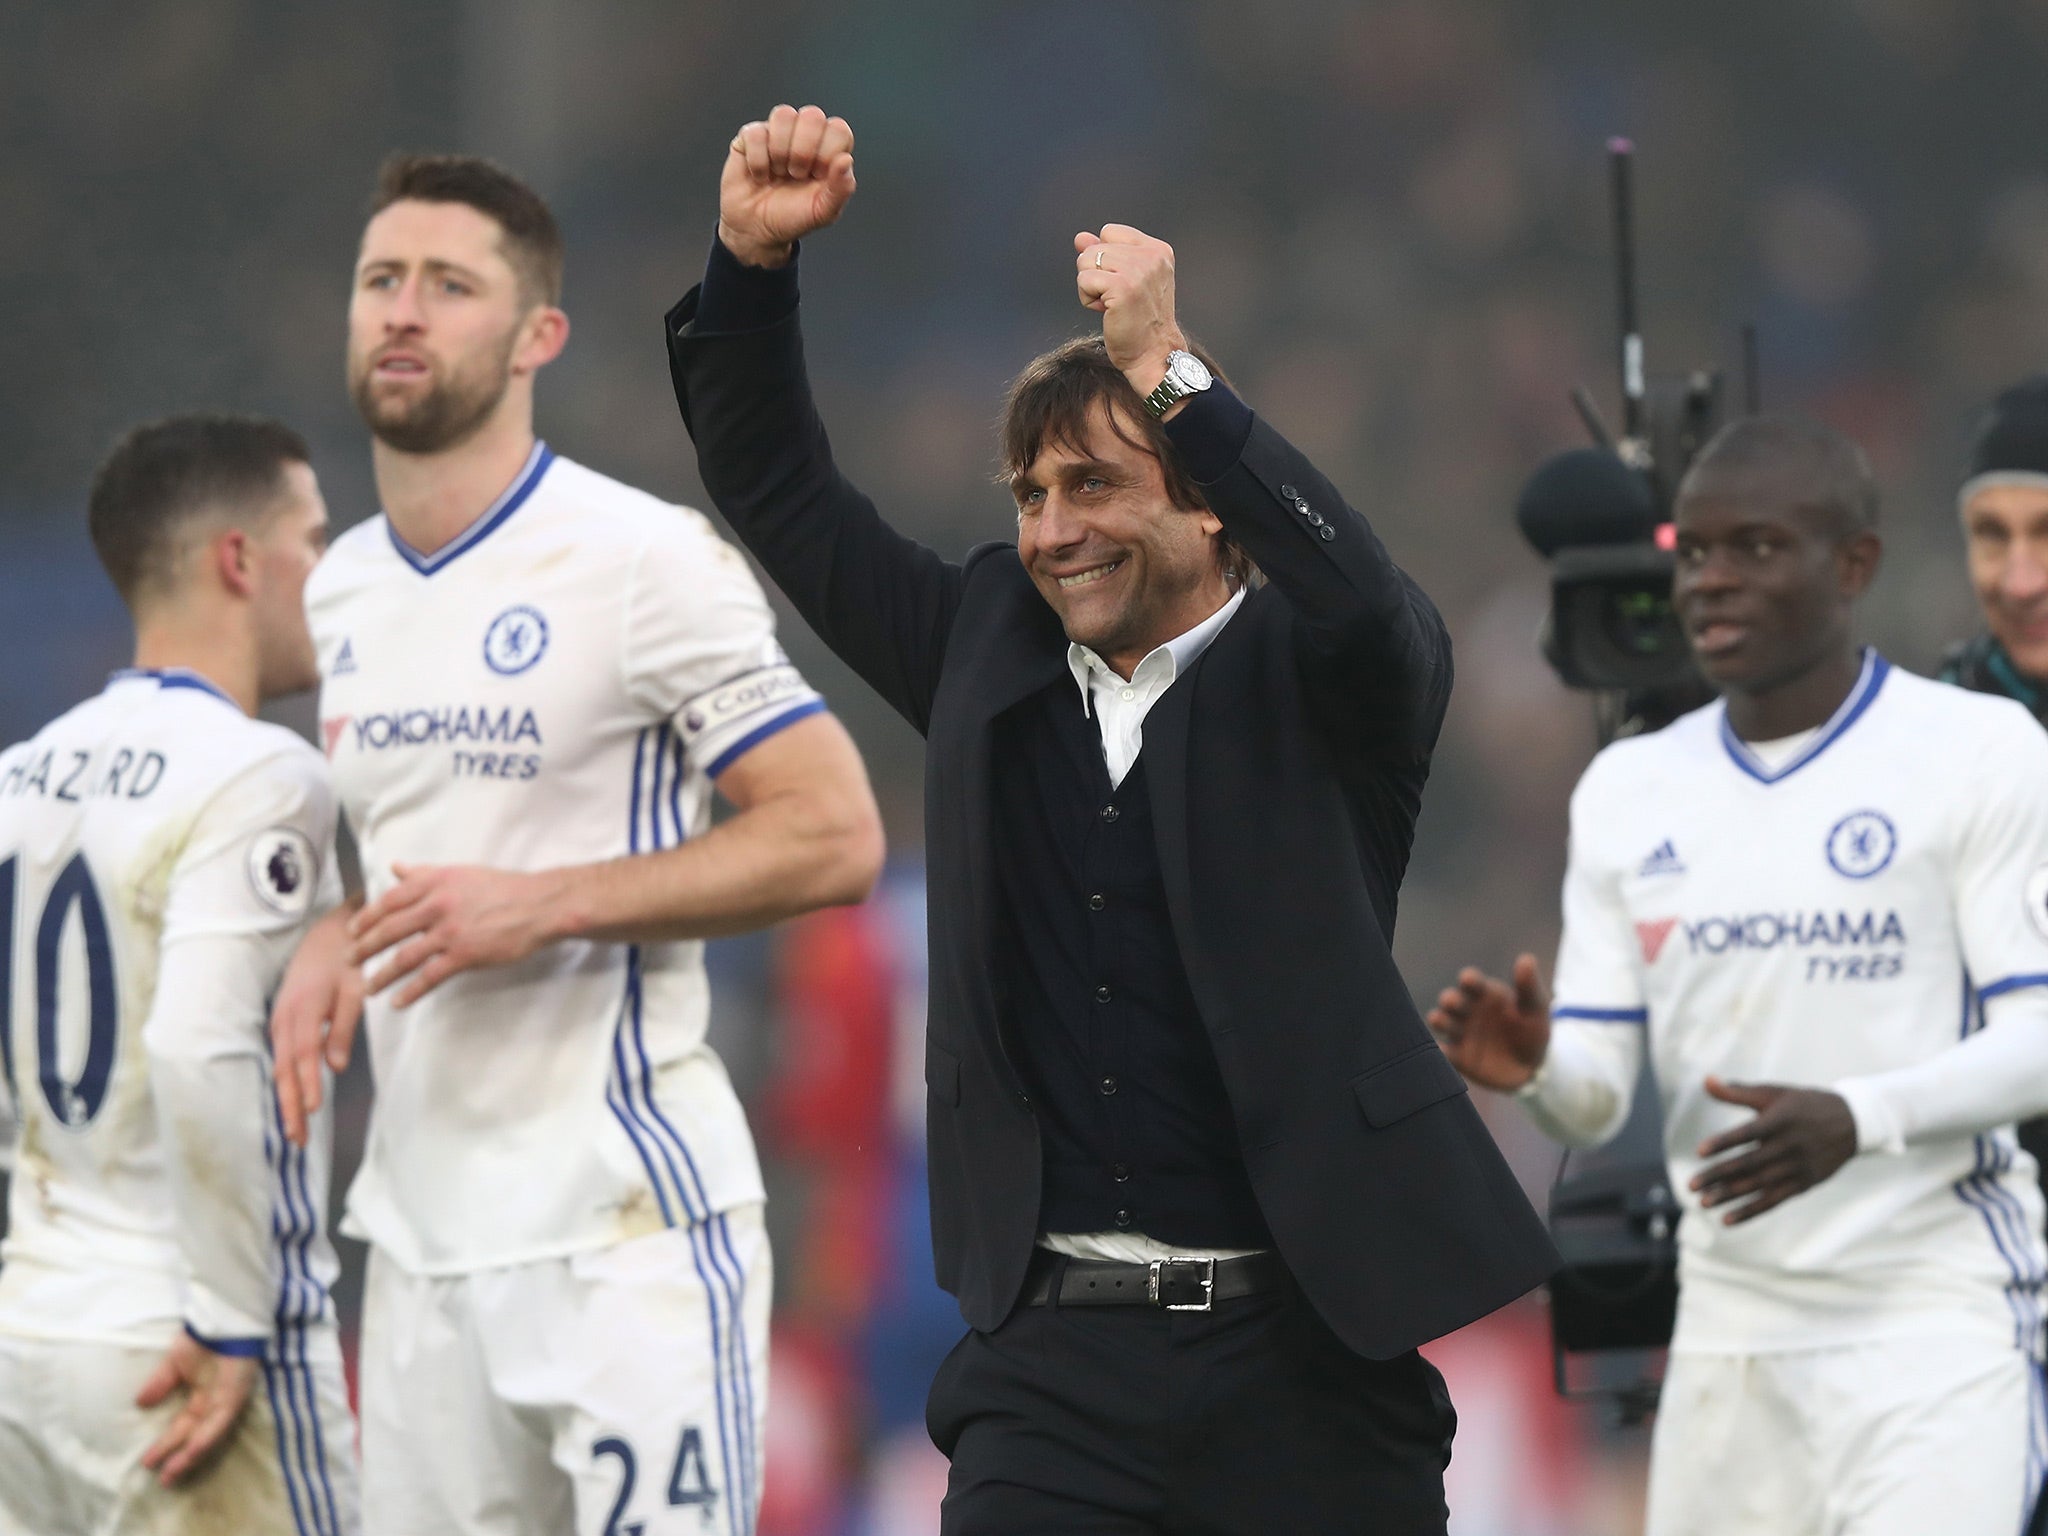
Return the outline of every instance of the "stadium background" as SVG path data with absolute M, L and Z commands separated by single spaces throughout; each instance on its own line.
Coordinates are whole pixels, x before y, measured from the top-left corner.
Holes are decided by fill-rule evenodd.
M 364 437 L 340 386 L 346 279 L 374 166 L 394 146 L 492 153 L 549 195 L 567 231 L 573 344 L 540 386 L 542 432 L 568 455 L 677 499 L 702 498 L 669 392 L 655 321 L 698 273 L 715 214 L 715 170 L 734 125 L 779 100 L 818 100 L 856 125 L 862 189 L 845 224 L 812 243 L 805 278 L 814 372 L 842 462 L 903 526 L 951 554 L 1011 528 L 1006 498 L 989 484 L 998 393 L 1024 358 L 1083 325 L 1068 278 L 1071 231 L 1118 219 L 1177 246 L 1185 313 L 1255 403 L 1341 483 L 1446 612 L 1461 673 L 1403 897 L 1399 955 L 1422 996 L 1463 964 L 1553 945 L 1564 798 L 1592 746 L 1588 710 L 1556 686 L 1533 651 L 1545 579 L 1508 522 L 1517 484 L 1543 454 L 1581 440 L 1566 390 L 1583 379 L 1612 411 L 1611 275 L 1601 142 L 1616 131 L 1638 140 L 1645 311 L 1653 372 L 1733 359 L 1738 325 L 1759 324 L 1768 404 L 1812 410 L 1869 446 L 1885 489 L 1889 557 L 1865 626 L 1894 659 L 1923 672 L 1972 621 L 1949 500 L 1970 415 L 1997 385 L 2048 360 L 2048 6 L 2023 0 L 1543 6 L 1524 0 L 1034 0 L 1030 3 L 573 0 L 14 0 L 0 26 L 0 741 L 21 737 L 125 661 L 127 627 L 82 532 L 83 485 L 116 431 L 138 418 L 207 404 L 276 413 L 307 431 L 339 526 L 374 510 Z M 861 740 L 890 826 L 893 873 L 871 906 L 715 950 L 716 1036 L 748 1098 L 770 1167 L 780 1275 L 767 1536 L 913 1536 L 930 1530 L 943 1473 L 918 1421 L 924 1381 L 959 1325 L 928 1279 L 919 1142 L 919 743 L 791 621 L 786 643 Z M 1451 1483 L 1457 1536 L 1616 1536 L 1636 1530 L 1643 1438 L 1549 1400 L 1540 1311 L 1529 1306 L 1437 1347 L 1465 1417 Z M 1489 1117 L 1534 1188 L 1554 1160 L 1511 1111 Z M 367 1104 L 358 1070 L 342 1100 L 343 1163 L 352 1162 Z

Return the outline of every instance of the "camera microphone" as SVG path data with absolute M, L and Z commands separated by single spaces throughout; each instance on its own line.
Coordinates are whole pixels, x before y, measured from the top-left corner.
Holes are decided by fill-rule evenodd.
M 1545 655 L 1567 687 L 1636 693 L 1676 683 L 1691 670 L 1689 651 L 1671 610 L 1672 557 L 1656 494 L 1649 478 L 1606 448 L 1568 449 L 1543 462 L 1516 500 L 1516 521 L 1523 535 L 1551 565 L 1552 607 L 1542 641 Z
M 1545 461 L 1522 489 L 1514 515 L 1524 537 L 1547 560 L 1562 549 L 1585 546 L 1650 543 L 1661 520 L 1649 480 L 1609 450 L 1589 447 L 1564 451 Z

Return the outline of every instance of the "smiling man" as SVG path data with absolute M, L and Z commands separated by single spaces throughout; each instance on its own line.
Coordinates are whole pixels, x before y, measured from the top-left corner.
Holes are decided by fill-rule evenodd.
M 1984 633 L 1954 648 L 1944 660 L 1942 679 L 1973 690 L 2016 699 L 2048 728 L 2048 376 L 2035 376 L 2002 391 L 1978 426 L 1971 444 L 1966 477 L 1957 497 L 1970 581 L 1985 623 Z M 2041 1167 L 2044 1188 L 2048 1188 L 2048 1119 L 2036 1119 L 2020 1124 L 2020 1141 Z
M 971 1325 L 932 1385 L 927 1424 L 952 1466 L 941 1529 L 950 1536 L 1035 1532 L 1441 1531 L 1453 1415 L 1440 1378 L 1414 1347 L 1505 1303 L 1543 1278 L 1554 1256 L 1454 1072 L 1431 1043 L 1390 956 L 1397 894 L 1450 681 L 1449 643 L 1434 608 L 1336 488 L 1216 376 L 1177 324 L 1172 250 L 1124 224 L 1076 235 L 1068 278 L 1102 327 L 1033 361 L 1011 387 L 1000 440 L 1017 541 L 982 543 L 957 564 L 896 534 L 835 468 L 802 367 L 794 242 L 837 218 L 854 191 L 851 132 L 843 120 L 782 106 L 735 137 L 721 174 L 719 230 L 703 285 L 669 315 L 672 373 L 707 488 L 824 639 L 926 738 L 931 990 L 926 1068 L 933 1234 L 938 1274 Z
M 566 343 L 560 235 L 543 200 L 499 167 L 465 156 L 398 156 L 386 165 L 357 257 L 349 313 L 348 383 L 370 432 L 382 513 L 341 535 L 307 589 L 322 675 L 322 733 L 371 897 L 350 929 L 321 929 L 295 964 L 274 1016 L 280 1095 L 291 1121 L 321 1094 L 320 1065 L 345 1065 L 359 1005 L 352 964 L 369 964 L 367 1020 L 378 1097 L 346 1220 L 370 1244 L 362 1354 L 365 1526 L 390 1536 L 751 1532 L 759 1505 L 770 1275 L 760 1173 L 739 1101 L 707 1040 L 708 1000 L 701 941 L 867 894 L 882 859 L 879 820 L 854 746 L 777 646 L 770 611 L 744 560 L 705 520 L 558 456 L 534 434 L 534 379 Z M 714 788 L 735 813 L 711 826 Z
M 1957 498 L 1971 582 L 1985 621 L 1986 633 L 1949 657 L 1944 676 L 1974 690 L 2015 697 L 2048 725 L 2048 376 L 2037 376 L 2003 391 L 1979 425 L 1971 447 L 1968 471 Z
M 2041 1199 L 2012 1123 L 2048 1103 L 2048 744 L 2019 708 L 1902 674 L 1853 640 L 1853 606 L 1877 572 L 1876 491 L 1861 451 L 1834 432 L 1796 421 L 1757 417 L 1732 425 L 1705 447 L 1677 496 L 1675 606 L 1719 702 L 1599 755 L 1576 790 L 1554 1004 L 1525 954 L 1507 984 L 1468 969 L 1430 1015 L 1451 1059 L 1477 1084 L 1517 1094 L 1543 1129 L 1572 1145 L 1598 1145 L 1623 1125 L 1646 1050 L 1662 1100 L 1672 1187 L 1682 1192 L 1679 1316 L 1652 1449 L 1650 1536 L 1908 1536 L 1933 1530 L 2017 1531 L 2048 1467 L 2041 1393 Z

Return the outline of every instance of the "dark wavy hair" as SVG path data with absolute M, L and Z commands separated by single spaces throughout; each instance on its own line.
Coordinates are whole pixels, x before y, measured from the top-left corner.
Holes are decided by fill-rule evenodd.
M 1123 442 L 1159 460 L 1166 493 L 1173 507 L 1186 511 L 1208 510 L 1208 504 L 1166 433 L 1120 369 L 1111 360 L 1100 335 L 1075 338 L 1033 359 L 1010 385 L 1000 420 L 998 483 L 1012 490 L 1047 446 L 1085 453 L 1094 408 L 1106 404 L 1109 426 Z M 1249 584 L 1258 573 L 1246 553 L 1227 534 L 1219 537 L 1224 573 L 1240 584 Z M 1226 382 L 1219 366 L 1200 344 L 1190 340 L 1187 347 L 1220 380 Z

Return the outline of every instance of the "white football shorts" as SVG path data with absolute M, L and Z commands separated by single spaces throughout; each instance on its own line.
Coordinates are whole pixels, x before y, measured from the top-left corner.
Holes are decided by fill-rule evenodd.
M 1925 1536 L 1939 1532 L 2019 1536 L 2048 1468 L 2048 1434 L 2041 1366 L 2013 1347 L 1963 1333 L 1882 1340 L 1848 1346 L 1752 1355 L 1673 1354 L 1654 1428 L 1647 1536 Z
M 135 1407 L 134 1398 L 163 1355 L 159 1349 L 0 1335 L 0 1536 L 221 1536 L 229 1532 L 284 1536 L 356 1536 L 359 1527 L 354 1426 L 338 1347 L 331 1330 L 313 1330 L 272 1345 L 257 1386 L 227 1442 L 204 1467 L 169 1491 L 139 1464 L 141 1456 L 176 1414 L 177 1397 L 148 1411 Z
M 759 1504 L 772 1267 L 758 1203 L 681 1227 L 557 1259 L 444 1277 L 413 1275 L 373 1248 L 367 1273 L 361 1359 L 365 1528 L 379 1536 L 644 1536 L 751 1536 Z

